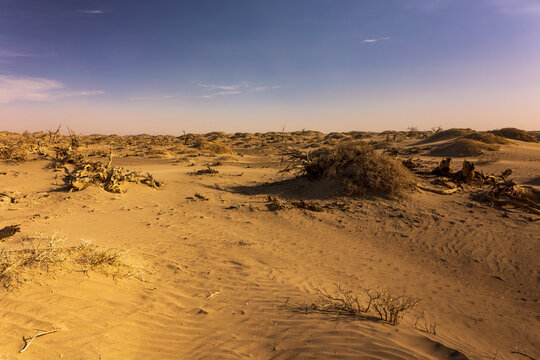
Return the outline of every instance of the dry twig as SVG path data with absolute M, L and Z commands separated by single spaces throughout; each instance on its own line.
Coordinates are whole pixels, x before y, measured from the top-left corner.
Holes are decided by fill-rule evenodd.
M 57 329 L 57 328 L 53 326 L 55 328 L 54 329 L 49 331 L 41 332 L 31 337 L 27 338 L 23 336 L 24 346 L 19 352 L 19 353 L 23 353 L 30 345 L 36 338 L 44 336 L 50 334 L 60 331 L 67 330 L 65 329 Z

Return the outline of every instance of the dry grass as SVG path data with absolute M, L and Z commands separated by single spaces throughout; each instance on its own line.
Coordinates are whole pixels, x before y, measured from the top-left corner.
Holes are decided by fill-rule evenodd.
M 219 141 L 211 141 L 213 142 L 206 143 L 202 148 L 214 154 L 234 154 L 234 151 L 227 145 L 226 145 Z
M 538 142 L 534 136 L 527 132 L 527 131 L 515 128 L 501 128 L 503 129 L 493 130 L 489 131 L 489 133 L 495 134 L 495 135 L 510 139 L 511 139 L 528 142 Z
M 286 149 L 281 152 L 282 158 L 285 165 L 284 172 L 292 171 L 301 176 L 305 176 L 311 180 L 336 180 L 342 183 L 347 194 L 352 195 L 360 195 L 371 194 L 395 196 L 402 195 L 411 191 L 415 188 L 415 179 L 411 172 L 395 159 L 386 155 L 378 153 L 369 144 L 362 142 L 350 142 L 333 147 L 324 147 L 312 152 L 303 152 L 296 149 Z
M 28 159 L 28 151 L 27 147 L 22 143 L 17 143 L 15 144 L 0 144 L 0 159 L 6 160 L 13 163 L 17 163 L 25 161 Z
M 406 295 L 396 296 L 385 290 L 379 289 L 361 289 L 358 293 L 348 290 L 337 284 L 334 292 L 329 292 L 325 290 L 319 289 L 319 302 L 313 306 L 315 310 L 334 313 L 341 315 L 363 316 L 376 315 L 379 319 L 392 325 L 397 325 L 402 318 L 404 313 L 415 308 L 420 300 Z
M 77 269 L 84 272 L 95 270 L 117 278 L 126 278 L 136 275 L 133 268 L 122 260 L 123 252 L 111 249 L 103 250 L 83 241 L 78 247 L 62 247 L 66 237 L 56 233 L 51 236 L 46 237 L 41 234 L 23 237 L 21 241 L 21 248 L 16 250 L 0 249 L 0 285 L 6 289 L 13 289 L 27 281 L 37 274 L 42 273 L 51 274 L 65 268 Z

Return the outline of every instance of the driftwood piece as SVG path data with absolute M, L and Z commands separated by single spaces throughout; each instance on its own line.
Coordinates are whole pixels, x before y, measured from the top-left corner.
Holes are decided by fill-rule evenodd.
M 30 345 L 36 338 L 50 334 L 60 331 L 64 330 L 66 329 L 61 329 L 53 328 L 55 329 L 49 331 L 41 332 L 33 336 L 28 338 L 24 337 L 23 336 L 24 346 L 19 352 L 19 353 L 23 353 Z
M 460 189 L 456 187 L 449 189 L 437 189 L 428 187 L 418 183 L 416 187 L 420 189 L 421 190 L 427 191 L 442 195 L 449 195 L 454 193 L 458 191 Z
M 451 170 L 452 160 L 451 158 L 446 158 L 442 160 L 441 161 L 437 167 L 432 171 L 433 174 L 445 176 L 451 174 Z
M 467 183 L 471 183 L 474 181 L 475 177 L 475 165 L 471 162 L 464 160 L 463 162 L 463 166 L 461 171 L 461 175 L 463 179 L 463 181 Z
M 23 196 L 20 192 L 16 191 L 4 191 L 0 192 L 0 202 L 11 203 L 17 203 Z

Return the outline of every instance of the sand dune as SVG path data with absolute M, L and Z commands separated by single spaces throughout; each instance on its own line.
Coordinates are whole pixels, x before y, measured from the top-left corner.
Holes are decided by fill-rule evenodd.
M 283 179 L 276 171 L 276 156 L 252 145 L 234 161 L 224 159 L 217 175 L 194 176 L 190 173 L 217 159 L 207 154 L 185 159 L 150 159 L 146 156 L 114 158 L 114 165 L 150 173 L 165 184 L 160 190 L 128 183 L 123 194 L 113 194 L 93 186 L 77 192 L 63 191 L 63 172 L 45 168 L 48 161 L 36 159 L 16 164 L 2 163 L 0 179 L 0 191 L 20 192 L 18 202 L 0 204 L 0 227 L 21 223 L 21 232 L 1 242 L 4 249 L 17 249 L 23 234 L 63 232 L 70 247 L 85 238 L 100 247 L 129 250 L 124 260 L 138 269 L 138 276 L 119 280 L 94 271 L 84 273 L 68 267 L 51 275 L 43 271 L 16 289 L 5 291 L 0 298 L 0 358 L 11 359 L 326 359 L 521 359 L 521 355 L 510 353 L 515 346 L 534 357 L 540 343 L 539 268 L 540 241 L 538 217 L 519 209 L 502 210 L 472 199 L 463 191 L 449 196 L 419 191 L 402 200 L 330 197 L 324 186 L 312 187 L 297 181 L 272 184 Z M 306 310 L 316 301 L 319 287 L 331 287 L 337 282 L 351 289 L 382 286 L 398 294 L 405 293 L 423 299 L 416 309 L 408 312 L 397 327 L 377 321 Z M 504 146 L 499 161 L 478 167 L 495 172 L 510 164 L 522 184 L 540 174 L 539 144 L 515 142 Z M 290 206 L 277 211 L 268 208 L 268 193 L 284 200 L 305 199 L 324 206 L 322 213 Z M 21 354 L 22 338 L 55 328 L 61 330 L 38 338 Z M 436 334 L 426 331 L 429 324 L 436 324 Z M 436 162 L 436 158 L 425 156 L 424 160 Z

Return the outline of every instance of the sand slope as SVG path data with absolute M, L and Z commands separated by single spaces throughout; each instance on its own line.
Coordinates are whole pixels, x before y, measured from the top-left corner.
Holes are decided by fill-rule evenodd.
M 43 274 L 14 291 L 2 293 L 0 303 L 0 359 L 301 359 L 446 359 L 485 358 L 520 359 L 509 351 L 516 344 L 533 354 L 540 341 L 539 271 L 540 225 L 528 214 L 517 211 L 507 213 L 472 201 L 460 194 L 448 197 L 420 192 L 405 200 L 355 200 L 347 203 L 348 211 L 330 207 L 322 213 L 293 208 L 273 212 L 267 208 L 266 193 L 276 193 L 285 198 L 308 198 L 311 194 L 295 183 L 261 188 L 261 183 L 277 180 L 275 169 L 255 166 L 246 169 L 245 163 L 260 161 L 247 155 L 241 162 L 222 165 L 218 176 L 189 176 L 194 168 L 171 160 L 117 159 L 118 165 L 149 171 L 166 184 L 161 191 L 130 184 L 125 194 L 111 194 L 95 187 L 72 193 L 60 191 L 61 174 L 44 168 L 45 161 L 32 161 L 16 165 L 2 165 L 8 174 L 0 176 L 0 190 L 18 191 L 29 196 L 15 204 L 0 204 L 0 226 L 21 223 L 23 233 L 62 231 L 72 245 L 85 238 L 100 246 L 128 249 L 127 261 L 141 269 L 140 279 L 115 280 L 92 271 L 87 275 L 67 269 L 53 277 Z M 339 282 L 351 288 L 384 286 L 398 293 L 405 292 L 423 299 L 417 311 L 407 314 L 401 324 L 395 327 L 376 322 L 305 311 L 305 306 L 315 301 L 318 286 L 330 287 Z M 22 355 L 17 352 L 23 347 L 22 338 L 53 327 L 66 329 L 37 339 Z M 419 315 L 438 325 L 436 336 L 414 328 Z M 17 248 L 20 234 L 3 241 L 2 247 Z

